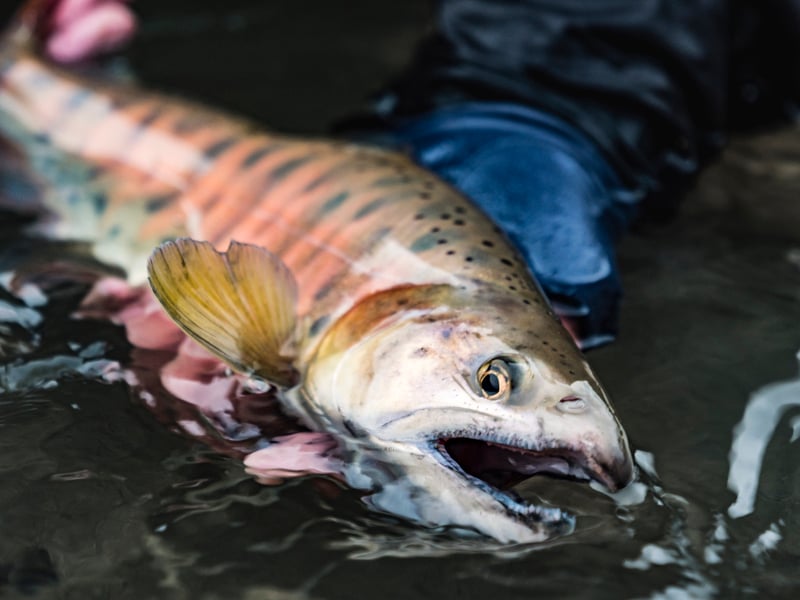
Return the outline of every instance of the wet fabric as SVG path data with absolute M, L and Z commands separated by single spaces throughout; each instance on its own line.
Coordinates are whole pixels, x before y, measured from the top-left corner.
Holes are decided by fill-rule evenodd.
M 670 213 L 701 167 L 720 150 L 730 129 L 742 125 L 753 126 L 794 115 L 800 88 L 800 0 L 592 0 L 439 0 L 436 5 L 434 34 L 421 46 L 414 64 L 378 103 L 378 114 L 389 121 L 466 101 L 510 101 L 541 108 L 575 125 L 598 145 L 626 185 L 645 194 L 649 210 Z
M 384 142 L 408 149 L 419 163 L 435 172 L 477 202 L 504 231 L 521 252 L 558 312 L 574 323 L 583 348 L 595 347 L 613 340 L 616 333 L 621 288 L 615 261 L 614 243 L 627 228 L 636 214 L 639 197 L 627 191 L 601 153 L 587 137 L 562 120 L 535 109 L 511 103 L 464 103 L 399 121 Z
M 394 143 L 404 145 L 422 165 L 434 170 L 480 204 L 517 245 L 558 310 L 576 319 L 584 348 L 614 339 L 621 290 L 612 246 L 636 214 L 670 215 L 702 166 L 720 151 L 730 130 L 795 118 L 800 86 L 800 0 L 593 0 L 440 0 L 436 3 L 435 28 L 410 68 L 378 98 L 365 118 L 349 120 L 345 128 L 388 132 Z

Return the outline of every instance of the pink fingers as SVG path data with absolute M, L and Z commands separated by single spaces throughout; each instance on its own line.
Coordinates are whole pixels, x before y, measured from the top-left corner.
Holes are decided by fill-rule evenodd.
M 63 0 L 56 8 L 52 21 L 53 31 L 45 41 L 45 47 L 49 56 L 58 62 L 69 63 L 77 62 L 121 47 L 131 39 L 136 29 L 136 20 L 129 8 L 120 2 L 108 0 L 104 2 L 99 0 Z

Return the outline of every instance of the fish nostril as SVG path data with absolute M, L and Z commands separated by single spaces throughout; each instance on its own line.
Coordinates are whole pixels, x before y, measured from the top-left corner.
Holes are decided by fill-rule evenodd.
M 560 400 L 556 407 L 559 411 L 574 414 L 584 412 L 586 408 L 586 402 L 578 396 L 571 395 L 565 397 Z

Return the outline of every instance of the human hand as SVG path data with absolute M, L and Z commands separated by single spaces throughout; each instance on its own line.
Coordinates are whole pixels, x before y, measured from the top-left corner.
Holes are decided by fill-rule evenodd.
M 73 63 L 83 61 L 117 49 L 125 45 L 134 35 L 137 25 L 135 16 L 126 4 L 126 0 L 57 0 L 44 30 L 43 43 L 45 53 L 54 60 L 61 63 Z

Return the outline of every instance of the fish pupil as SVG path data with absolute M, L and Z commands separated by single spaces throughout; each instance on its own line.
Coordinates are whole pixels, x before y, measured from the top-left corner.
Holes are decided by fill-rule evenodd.
M 499 379 L 497 375 L 493 373 L 487 373 L 481 380 L 481 388 L 488 396 L 492 396 L 497 394 L 500 390 L 500 383 Z

